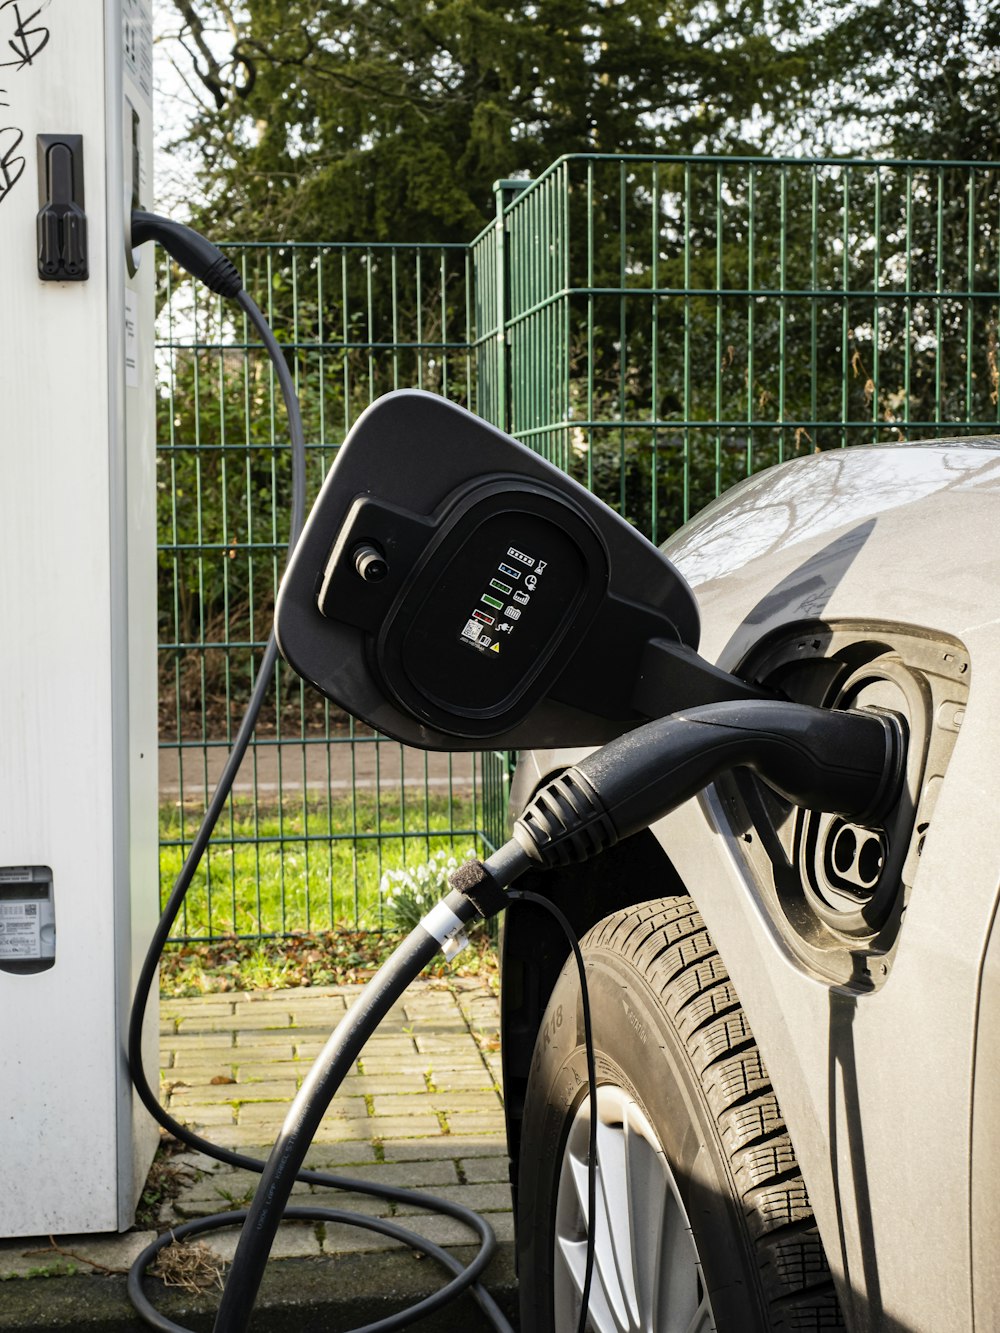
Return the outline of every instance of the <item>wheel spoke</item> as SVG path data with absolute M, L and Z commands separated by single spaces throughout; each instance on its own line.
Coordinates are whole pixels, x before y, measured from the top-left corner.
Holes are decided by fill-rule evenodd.
M 625 1330 L 638 1327 L 639 1314 L 632 1264 L 633 1228 L 629 1204 L 627 1175 L 628 1167 L 623 1126 L 605 1124 L 599 1118 L 597 1130 L 598 1185 L 599 1189 L 596 1264 L 600 1267 L 602 1280 L 621 1326 Z
M 593 1231 L 594 1265 L 589 1299 L 588 1328 L 593 1333 L 712 1333 L 714 1323 L 686 1213 L 664 1151 L 642 1109 L 623 1089 L 604 1084 L 598 1091 L 595 1216 L 589 1218 L 588 1177 L 591 1105 L 587 1098 L 576 1112 L 566 1143 L 557 1194 L 554 1287 L 556 1328 L 569 1333 L 577 1327 L 586 1269 L 588 1231 Z
M 575 1330 L 578 1324 L 580 1303 L 585 1277 L 587 1242 L 557 1239 L 557 1259 L 561 1257 L 565 1276 L 570 1279 L 573 1289 L 572 1315 L 565 1322 L 567 1329 Z M 606 1290 L 595 1265 L 588 1303 L 588 1327 L 598 1333 L 621 1333 L 621 1327 L 609 1304 Z
M 702 1297 L 697 1308 L 682 1333 L 715 1333 L 715 1323 L 706 1293 Z
M 659 1281 L 659 1269 L 664 1221 L 664 1180 L 668 1171 L 662 1152 L 640 1133 L 626 1116 L 625 1125 L 626 1164 L 630 1229 L 632 1281 L 636 1296 L 636 1326 L 644 1333 L 658 1333 L 656 1315 Z

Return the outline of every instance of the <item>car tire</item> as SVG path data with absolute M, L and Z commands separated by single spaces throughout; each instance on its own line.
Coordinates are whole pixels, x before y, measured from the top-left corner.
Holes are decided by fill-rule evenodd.
M 776 1099 L 735 989 L 690 897 L 651 901 L 604 918 L 582 940 L 593 1025 L 598 1092 L 597 1221 L 588 1328 L 598 1333 L 656 1333 L 673 1328 L 739 1333 L 843 1329 L 843 1320 L 805 1187 Z M 580 984 L 572 958 L 557 981 L 538 1034 L 525 1100 L 518 1179 L 517 1238 L 522 1333 L 576 1333 L 586 1250 L 590 1105 Z

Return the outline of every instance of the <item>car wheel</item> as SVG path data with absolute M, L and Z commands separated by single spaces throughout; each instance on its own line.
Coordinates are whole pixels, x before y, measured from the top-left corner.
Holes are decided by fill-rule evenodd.
M 743 1333 L 843 1329 L 843 1321 L 805 1188 L 773 1090 L 734 988 L 690 898 L 651 901 L 605 918 L 582 939 L 592 1014 L 597 1080 L 596 1222 L 593 1228 L 594 1261 L 587 1328 L 595 1333 Z M 557 982 L 539 1031 L 525 1100 L 518 1179 L 517 1241 L 522 1333 L 576 1333 L 586 1263 L 591 1096 L 588 1088 L 581 993 L 576 966 L 571 958 Z

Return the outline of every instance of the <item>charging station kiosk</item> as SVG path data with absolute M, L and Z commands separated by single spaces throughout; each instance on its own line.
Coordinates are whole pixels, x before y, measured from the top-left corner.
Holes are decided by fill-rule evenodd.
M 0 1164 L 0 1236 L 114 1230 L 128 1227 L 157 1140 L 156 1128 L 132 1095 L 123 1042 L 134 976 L 157 917 L 156 516 L 153 355 L 154 282 L 149 248 L 138 265 L 126 246 L 128 210 L 151 205 L 151 0 L 8 0 L 0 5 L 0 843 Z M 146 1032 L 150 1068 L 156 1068 L 156 1005 Z

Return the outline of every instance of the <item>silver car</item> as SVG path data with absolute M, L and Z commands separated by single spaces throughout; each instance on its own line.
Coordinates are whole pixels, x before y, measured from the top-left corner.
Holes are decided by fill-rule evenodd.
M 586 1163 L 592 1108 L 584 1062 L 580 982 L 563 937 L 541 911 L 520 902 L 508 911 L 503 944 L 503 1048 L 524 1333 L 569 1333 L 576 1328 L 590 1227 L 595 1254 L 588 1327 L 603 1333 L 718 1330 L 951 1331 L 1000 1328 L 1000 1193 L 995 1184 L 1000 1151 L 1000 949 L 993 926 L 1000 887 L 1000 835 L 994 779 L 1000 720 L 1000 437 L 833 451 L 784 464 L 744 481 L 685 526 L 663 548 L 693 588 L 702 617 L 701 656 L 788 699 L 828 708 L 884 708 L 903 719 L 909 738 L 902 795 L 891 817 L 876 826 L 796 807 L 742 769 L 735 769 L 641 833 L 584 865 L 548 871 L 533 886 L 556 901 L 581 936 L 597 1046 L 597 1212 L 588 1222 Z M 586 751 L 547 749 L 523 753 L 515 778 L 515 813 L 541 783 Z

